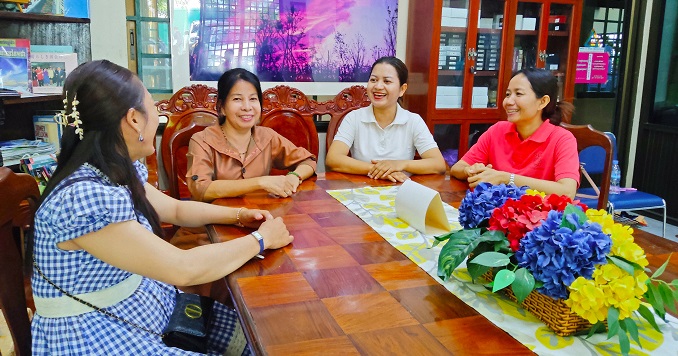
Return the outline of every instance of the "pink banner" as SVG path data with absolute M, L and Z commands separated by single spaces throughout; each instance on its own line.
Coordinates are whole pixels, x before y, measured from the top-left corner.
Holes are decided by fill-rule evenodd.
M 608 81 L 609 54 L 601 48 L 580 47 L 577 59 L 575 75 L 575 83 L 604 83 Z

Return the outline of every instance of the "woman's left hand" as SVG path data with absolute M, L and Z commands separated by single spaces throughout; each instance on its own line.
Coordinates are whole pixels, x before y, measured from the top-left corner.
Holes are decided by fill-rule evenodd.
M 388 176 L 397 171 L 403 171 L 405 167 L 404 162 L 399 160 L 372 160 L 372 165 L 369 172 L 368 172 L 367 176 L 373 179 L 384 179 Z
M 272 215 L 268 210 L 252 209 L 242 208 L 239 215 L 239 221 L 243 226 L 251 228 L 258 228 L 264 221 L 273 219 Z
M 507 177 L 508 173 L 503 171 L 499 171 L 491 168 L 486 168 L 481 172 L 476 174 L 468 177 L 469 186 L 472 188 L 478 185 L 479 183 L 484 182 L 490 183 L 494 185 L 505 183 L 508 181 Z

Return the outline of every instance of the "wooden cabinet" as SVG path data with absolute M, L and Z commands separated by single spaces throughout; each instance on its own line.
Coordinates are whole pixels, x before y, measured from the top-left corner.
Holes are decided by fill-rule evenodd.
M 91 60 L 90 19 L 75 18 L 37 14 L 6 12 L 0 12 L 0 38 L 28 38 L 32 44 L 49 45 L 71 45 L 78 56 L 79 63 Z M 37 95 L 28 97 L 12 98 L 0 98 L 0 141 L 23 138 L 34 139 L 34 135 L 32 118 L 36 111 L 61 109 L 63 105 L 59 95 Z
M 530 66 L 550 69 L 559 80 L 559 99 L 572 100 L 574 91 L 574 76 L 581 18 L 582 0 L 431 0 L 409 2 L 409 16 L 407 48 L 407 64 L 410 71 L 409 88 L 405 98 L 405 106 L 425 119 L 449 165 L 457 161 L 489 126 L 506 117 L 501 105 L 504 93 L 513 71 Z

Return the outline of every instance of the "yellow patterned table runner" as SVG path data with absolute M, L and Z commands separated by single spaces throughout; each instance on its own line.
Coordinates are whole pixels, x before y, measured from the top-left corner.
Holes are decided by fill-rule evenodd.
M 616 337 L 607 341 L 605 334 L 597 334 L 588 339 L 583 336 L 560 337 L 556 335 L 537 318 L 508 299 L 487 290 L 481 285 L 473 283 L 467 271 L 465 262 L 456 269 L 453 276 L 446 283 L 437 276 L 437 261 L 442 245 L 432 247 L 433 237 L 424 235 L 397 217 L 395 210 L 395 197 L 399 187 L 368 187 L 352 189 L 328 190 L 329 194 L 340 202 L 364 221 L 386 240 L 424 270 L 447 289 L 492 322 L 536 353 L 542 355 L 619 355 L 619 346 Z M 668 323 L 658 320 L 662 333 L 657 332 L 643 320 L 639 327 L 639 332 L 643 349 L 631 341 L 631 355 L 678 355 L 678 320 L 667 314 Z M 445 213 L 453 229 L 461 229 L 458 220 L 458 210 L 444 203 Z

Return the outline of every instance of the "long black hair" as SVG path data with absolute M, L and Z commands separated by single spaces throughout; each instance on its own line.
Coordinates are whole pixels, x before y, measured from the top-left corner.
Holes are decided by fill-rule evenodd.
M 143 85 L 133 72 L 106 60 L 86 62 L 79 66 L 67 76 L 64 86 L 64 95 L 66 102 L 66 114 L 72 113 L 73 101 L 77 97 L 77 108 L 81 122 L 80 126 L 84 131 L 82 141 L 77 134 L 74 127 L 68 126 L 64 127 L 57 167 L 42 196 L 41 205 L 56 186 L 86 162 L 97 168 L 113 182 L 129 188 L 135 209 L 147 218 L 155 234 L 162 237 L 162 231 L 157 213 L 146 197 L 144 188 L 137 175 L 122 134 L 121 122 L 131 108 L 145 114 L 144 106 L 145 90 Z
M 541 98 L 547 94 L 550 99 L 549 103 L 542 109 L 542 120 L 549 119 L 553 125 L 558 125 L 562 122 L 569 123 L 575 108 L 571 103 L 564 101 L 557 101 L 558 90 L 557 79 L 549 70 L 531 67 L 514 72 L 511 78 L 516 76 L 522 74 L 527 78 L 537 98 Z
M 220 125 L 224 124 L 226 118 L 222 113 L 221 109 L 225 102 L 228 95 L 235 84 L 241 80 L 245 81 L 253 85 L 256 89 L 260 105 L 263 105 L 263 96 L 260 82 L 258 77 L 254 74 L 243 68 L 234 68 L 225 72 L 219 79 L 217 89 L 218 90 L 216 107 L 218 114 L 218 120 Z

